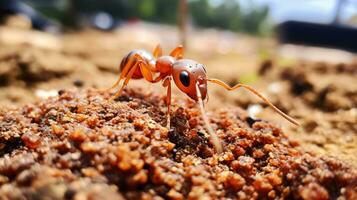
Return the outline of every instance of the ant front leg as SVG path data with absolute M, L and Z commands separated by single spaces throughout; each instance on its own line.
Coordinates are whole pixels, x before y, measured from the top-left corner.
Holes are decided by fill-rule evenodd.
M 167 127 L 169 131 L 170 129 L 170 114 L 171 108 L 170 110 L 171 104 L 171 82 L 172 78 L 171 76 L 167 76 L 163 81 L 163 86 L 166 87 L 167 87 L 167 94 L 166 98 L 167 110 Z
M 197 93 L 198 105 L 199 105 L 202 117 L 207 130 L 210 135 L 210 139 L 217 153 L 222 153 L 223 151 L 223 147 L 219 138 L 211 126 L 209 122 L 209 120 L 205 111 L 201 93 L 198 84 L 196 84 L 195 87 Z

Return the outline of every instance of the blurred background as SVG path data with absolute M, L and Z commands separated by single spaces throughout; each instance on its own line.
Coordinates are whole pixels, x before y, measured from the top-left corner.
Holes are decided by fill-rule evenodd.
M 285 112 L 296 118 L 303 125 L 299 128 L 292 127 L 253 95 L 244 91 L 227 92 L 218 87 L 209 85 L 209 97 L 208 109 L 219 109 L 239 106 L 246 110 L 254 118 L 262 118 L 281 125 L 288 134 L 303 144 L 302 148 L 319 153 L 337 156 L 348 161 L 357 166 L 357 108 L 357 61 L 355 53 L 357 49 L 357 0 L 351 0 L 191 0 L 0 0 L 0 107 L 10 108 L 33 102 L 39 99 L 57 95 L 59 90 L 66 89 L 108 88 L 115 82 L 119 74 L 118 66 L 123 56 L 134 49 L 144 49 L 151 52 L 157 44 L 161 44 L 165 55 L 179 44 L 185 44 L 185 57 L 199 61 L 206 66 L 208 76 L 218 78 L 232 85 L 241 82 L 254 86 Z M 132 80 L 128 88 L 136 88 L 164 95 L 165 91 L 159 83 L 151 86 L 143 80 Z M 178 99 L 188 99 L 179 91 L 174 88 L 175 107 L 184 103 Z
M 184 12 L 188 14 L 187 22 L 191 25 L 197 27 L 209 27 L 249 33 L 257 35 L 270 34 L 273 25 L 279 23 L 290 20 L 321 23 L 325 24 L 334 23 L 356 26 L 357 0 L 307 0 L 303 2 L 297 1 L 291 1 L 287 2 L 280 0 L 183 0 L 181 4 L 184 4 Z M 124 23 L 142 20 L 156 23 L 173 24 L 177 24 L 177 17 L 180 11 L 180 6 L 180 0 L 173 0 L 169 1 L 161 0 L 104 0 L 106 1 L 95 0 L 1 0 L 3 15 L 7 12 L 10 13 L 23 13 L 34 19 L 35 27 L 41 21 L 40 17 L 35 17 L 34 13 L 30 11 L 30 8 L 26 8 L 26 4 L 45 16 L 52 19 L 57 22 L 66 27 L 80 27 L 91 26 L 106 30 L 115 28 Z M 43 26 L 49 25 L 42 22 Z
M 228 33 L 243 33 L 260 37 L 275 37 L 282 43 L 304 44 L 309 45 L 336 48 L 354 52 L 357 51 L 357 42 L 355 38 L 357 22 L 357 0 L 307 0 L 303 2 L 298 1 L 266 0 L 173 0 L 169 1 L 161 0 L 107 0 L 103 1 L 97 0 L 0 0 L 1 22 L 11 23 L 53 33 L 59 33 L 90 28 L 105 31 L 114 31 L 126 26 L 140 23 L 169 25 L 179 28 L 179 41 L 189 49 L 190 39 L 187 35 L 190 30 L 199 29 L 207 29 L 222 30 Z M 23 19 L 22 23 L 7 19 L 14 14 L 19 16 Z
M 287 2 L 280 0 L 186 0 L 182 3 L 188 5 L 188 22 L 192 25 L 199 27 L 211 27 L 255 34 L 268 34 L 273 24 L 279 23 L 289 20 L 294 20 L 327 24 L 332 23 L 337 23 L 356 26 L 356 21 L 357 4 L 357 0 L 308 0 L 303 2 L 297 1 L 291 1 Z M 22 2 L 32 7 L 45 16 L 49 17 L 63 25 L 69 27 L 73 27 L 93 25 L 103 29 L 115 28 L 121 24 L 126 22 L 142 20 L 157 23 L 176 24 L 179 10 L 179 0 L 173 0 L 169 1 L 161 0 L 106 0 L 104 1 L 96 0 L 25 0 L 21 1 L 17 0 L 2 0 L 3 9 L 13 10 L 15 12 L 21 9 L 15 9 L 17 3 L 19 8 Z

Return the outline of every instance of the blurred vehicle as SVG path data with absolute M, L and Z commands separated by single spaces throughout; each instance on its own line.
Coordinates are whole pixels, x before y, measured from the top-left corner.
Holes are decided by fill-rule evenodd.
M 120 21 L 113 18 L 113 16 L 108 13 L 104 12 L 97 12 L 99 13 L 95 13 L 91 18 L 91 25 L 96 28 L 102 30 L 112 30 L 116 27 L 120 25 Z
M 97 11 L 99 12 L 89 13 L 81 13 L 77 19 L 77 26 L 82 27 L 92 27 L 99 30 L 104 31 L 109 31 L 113 30 L 118 27 L 122 24 L 121 20 L 114 17 L 109 13 L 104 11 Z
M 28 5 L 29 2 L 17 0 L 0 0 L 0 19 L 5 20 L 9 16 L 14 15 L 18 15 L 27 19 L 31 24 L 32 28 L 39 30 L 48 32 L 57 33 L 61 31 L 61 26 L 57 23 L 47 17 L 46 17 L 32 7 L 32 5 Z M 107 31 L 112 30 L 117 27 L 121 24 L 121 20 L 116 19 L 109 13 L 105 11 L 97 10 L 93 12 L 77 12 L 72 16 L 70 16 L 72 25 L 78 27 L 92 27 L 100 30 Z M 55 2 L 50 1 L 46 3 L 40 2 L 31 2 L 35 7 L 37 6 L 41 7 L 41 5 L 45 7 L 51 6 L 49 7 L 55 8 Z
M 32 28 L 48 32 L 57 33 L 60 31 L 60 26 L 51 20 L 42 15 L 35 10 L 31 7 L 23 2 L 16 0 L 0 0 L 0 18 L 2 21 L 7 17 L 11 15 L 20 15 L 27 18 L 31 23 L 32 27 Z
M 334 48 L 345 50 L 353 52 L 357 52 L 357 28 L 350 26 L 343 25 L 337 24 L 322 24 L 305 22 L 293 21 L 288 21 L 280 24 L 277 29 L 279 41 L 283 43 L 299 44 L 306 45 Z
M 347 22 L 341 19 L 344 9 L 348 8 L 352 6 L 357 6 L 354 1 L 342 0 L 337 0 L 335 6 L 334 15 L 330 23 L 324 23 L 312 22 L 313 18 L 311 21 L 301 20 L 290 20 L 284 21 L 277 26 L 278 39 L 282 43 L 299 44 L 332 48 L 340 49 L 349 51 L 353 52 L 357 52 L 357 27 L 352 25 L 351 20 Z

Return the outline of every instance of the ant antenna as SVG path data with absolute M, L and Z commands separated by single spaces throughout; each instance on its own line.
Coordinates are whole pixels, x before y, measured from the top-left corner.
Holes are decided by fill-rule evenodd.
M 199 104 L 202 117 L 208 132 L 210 134 L 211 142 L 212 142 L 217 153 L 219 153 L 223 152 L 223 149 L 220 141 L 218 137 L 210 125 L 209 122 L 208 118 L 204 109 L 204 104 L 202 100 L 202 96 L 198 86 L 198 84 L 196 84 L 196 89 L 198 101 L 198 105 Z
M 232 87 L 228 86 L 227 84 L 220 80 L 216 79 L 207 79 L 208 81 L 216 84 L 221 86 L 230 91 L 233 90 L 237 89 L 241 87 L 242 87 L 246 89 L 254 94 L 259 97 L 266 103 L 275 111 L 280 115 L 293 124 L 297 126 L 299 126 L 299 123 L 294 119 L 283 112 L 275 106 L 266 98 L 253 88 L 249 86 L 244 84 L 240 84 L 240 83 Z

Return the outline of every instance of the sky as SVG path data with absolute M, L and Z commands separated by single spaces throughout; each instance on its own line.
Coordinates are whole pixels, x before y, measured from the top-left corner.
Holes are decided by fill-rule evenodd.
M 270 9 L 270 16 L 273 21 L 277 23 L 287 20 L 294 20 L 314 22 L 321 23 L 330 23 L 334 19 L 334 15 L 336 4 L 338 0 L 236 0 L 239 1 L 244 9 L 249 9 L 251 4 L 259 6 L 267 5 Z M 341 19 L 344 20 L 349 18 L 353 15 L 357 15 L 357 0 L 346 0 L 347 3 L 345 5 L 342 12 Z M 210 0 L 208 1 L 214 5 L 219 5 L 222 0 Z

